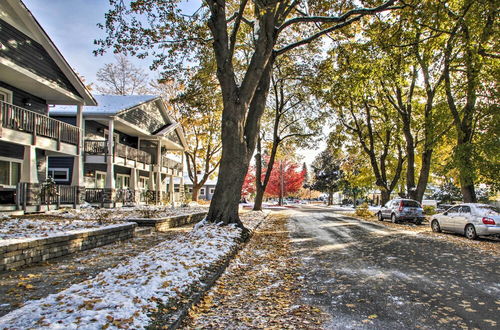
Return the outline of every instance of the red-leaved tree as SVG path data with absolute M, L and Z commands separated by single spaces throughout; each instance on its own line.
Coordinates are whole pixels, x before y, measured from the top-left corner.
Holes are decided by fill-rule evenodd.
M 283 175 L 283 196 L 287 196 L 296 192 L 302 187 L 305 177 L 305 173 L 300 164 L 284 160 L 285 161 L 278 162 L 271 172 L 271 177 L 265 191 L 267 196 L 274 197 L 279 197 L 280 193 L 281 175 Z

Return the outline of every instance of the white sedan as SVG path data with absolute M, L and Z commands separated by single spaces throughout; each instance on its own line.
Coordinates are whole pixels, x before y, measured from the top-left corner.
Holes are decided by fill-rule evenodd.
M 467 203 L 454 206 L 442 213 L 432 216 L 431 221 L 431 227 L 434 232 L 448 231 L 463 234 L 470 239 L 475 239 L 479 236 L 496 235 L 500 235 L 500 209 L 491 205 L 475 203 Z

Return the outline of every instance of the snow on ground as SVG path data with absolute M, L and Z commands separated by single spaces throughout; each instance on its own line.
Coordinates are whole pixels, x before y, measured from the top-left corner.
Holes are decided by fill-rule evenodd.
M 92 208 L 74 209 L 59 210 L 50 214 L 61 216 L 65 218 L 80 219 L 84 220 L 89 219 L 104 219 L 113 221 L 139 217 L 140 218 L 147 217 L 156 218 L 176 216 L 202 212 L 206 212 L 207 208 L 202 206 L 196 207 L 180 207 L 174 208 L 166 206 L 142 205 L 144 206 L 125 207 L 110 209 L 96 209 Z
M 62 221 L 58 221 L 42 219 L 9 219 L 0 221 L 0 239 L 2 240 L 22 238 L 30 238 L 45 237 L 70 231 L 95 228 L 104 226 L 103 224 L 96 221 L 68 220 Z
M 240 236 L 241 230 L 233 226 L 221 226 L 203 222 L 196 225 L 190 233 L 178 236 L 173 240 L 164 242 L 116 267 L 106 270 L 94 278 L 72 286 L 65 290 L 38 300 L 30 301 L 24 306 L 0 318 L 0 323 L 4 329 L 49 328 L 54 329 L 86 329 L 107 328 L 114 329 L 127 327 L 141 330 L 151 322 L 148 315 L 157 306 L 157 302 L 179 297 L 193 285 L 199 283 L 208 268 L 227 256 L 237 244 L 236 238 Z M 266 214 L 262 212 L 247 212 L 241 219 L 249 229 L 254 229 Z

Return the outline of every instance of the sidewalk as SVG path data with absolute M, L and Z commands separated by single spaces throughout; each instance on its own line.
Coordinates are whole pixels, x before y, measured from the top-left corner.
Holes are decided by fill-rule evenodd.
M 297 305 L 297 299 L 300 293 L 302 282 L 297 271 L 299 261 L 292 257 L 289 234 L 286 228 L 287 217 L 285 212 L 269 216 L 256 231 L 249 242 L 231 263 L 224 273 L 201 303 L 191 310 L 188 317 L 180 328 L 197 329 L 219 329 L 224 328 L 239 329 L 250 328 L 283 329 L 299 328 L 304 329 L 317 329 L 324 320 L 320 310 L 309 306 Z

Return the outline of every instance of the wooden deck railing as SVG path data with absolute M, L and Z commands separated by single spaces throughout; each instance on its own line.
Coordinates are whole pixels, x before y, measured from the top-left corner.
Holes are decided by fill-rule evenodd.
M 0 123 L 2 127 L 24 132 L 30 133 L 33 135 L 33 139 L 36 140 L 36 136 L 44 136 L 58 141 L 75 145 L 79 145 L 80 131 L 79 127 L 54 119 L 42 114 L 2 101 L 0 101 Z
M 151 156 L 149 153 L 120 143 L 115 143 L 115 151 L 117 156 L 130 160 L 138 161 L 143 163 L 150 164 L 151 164 Z
M 84 151 L 85 153 L 95 155 L 108 154 L 108 145 L 106 140 L 85 140 L 84 147 Z
M 162 166 L 180 171 L 182 171 L 183 168 L 182 163 L 179 162 L 168 158 L 166 157 L 162 157 Z

